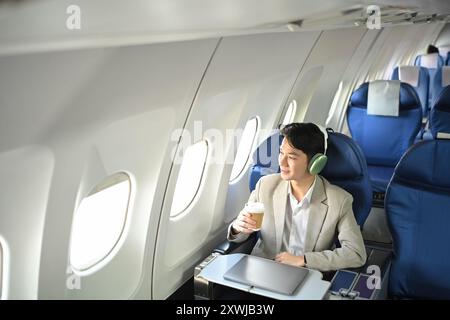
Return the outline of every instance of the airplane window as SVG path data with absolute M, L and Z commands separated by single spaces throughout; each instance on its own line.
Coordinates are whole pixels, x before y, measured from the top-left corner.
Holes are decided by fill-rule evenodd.
M 83 199 L 74 215 L 72 229 L 70 249 L 70 263 L 73 268 L 78 271 L 85 271 L 96 265 L 107 257 L 116 246 L 123 232 L 126 220 L 129 203 L 131 188 L 131 182 L 129 176 L 124 173 L 116 173 L 103 181 L 99 184 Z
M 338 88 L 334 96 L 332 104 L 329 110 L 325 125 L 326 124 L 327 127 L 333 127 L 332 123 L 331 123 L 335 114 L 335 113 L 339 111 L 338 105 L 341 103 L 341 99 L 343 98 L 342 94 L 343 90 L 343 83 L 344 82 L 340 81 Z
M 208 150 L 208 145 L 205 139 L 188 147 L 185 152 L 176 184 L 172 203 L 170 216 L 173 217 L 183 212 L 193 201 L 199 189 L 202 178 L 204 172 Z
M 282 122 L 283 125 L 286 125 L 292 122 L 293 122 L 294 117 L 297 109 L 297 102 L 295 99 L 291 101 L 285 114 L 284 118 Z
M 256 136 L 258 125 L 258 120 L 256 117 L 247 121 L 247 122 L 242 135 L 241 141 L 240 141 L 236 156 L 229 181 L 232 182 L 238 178 L 244 170 L 248 162 L 254 141 Z

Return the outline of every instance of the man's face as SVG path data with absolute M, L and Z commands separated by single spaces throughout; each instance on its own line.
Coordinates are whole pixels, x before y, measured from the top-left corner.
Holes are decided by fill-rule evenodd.
M 280 147 L 280 151 L 278 159 L 279 164 L 280 168 L 281 178 L 284 180 L 302 180 L 312 175 L 308 172 L 308 164 L 307 155 L 302 151 L 291 146 L 286 138 L 284 138 Z

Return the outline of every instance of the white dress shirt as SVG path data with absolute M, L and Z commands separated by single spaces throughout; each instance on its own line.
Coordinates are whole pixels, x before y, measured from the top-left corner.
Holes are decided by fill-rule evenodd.
M 310 212 L 309 208 L 313 190 L 316 182 L 316 176 L 313 183 L 301 201 L 297 201 L 292 192 L 291 184 L 289 184 L 288 195 L 289 200 L 287 206 L 283 236 L 283 248 L 281 249 L 297 256 L 303 256 L 305 252 L 304 251 L 305 241 L 309 216 Z

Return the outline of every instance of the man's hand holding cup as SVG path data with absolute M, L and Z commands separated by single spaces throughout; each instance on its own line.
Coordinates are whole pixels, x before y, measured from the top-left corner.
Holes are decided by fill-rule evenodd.
M 252 202 L 246 204 L 244 210 L 240 212 L 240 213 L 232 225 L 232 230 L 234 234 L 241 233 L 250 234 L 261 229 L 263 219 L 264 211 L 264 204 L 259 202 Z

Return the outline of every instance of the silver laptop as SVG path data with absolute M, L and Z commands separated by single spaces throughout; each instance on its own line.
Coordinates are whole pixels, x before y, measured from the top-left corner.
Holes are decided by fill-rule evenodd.
M 224 274 L 224 279 L 233 281 L 287 295 L 292 295 L 300 284 L 303 282 L 309 271 L 308 269 L 296 267 L 280 263 L 270 260 L 255 256 L 245 255 L 231 268 Z

